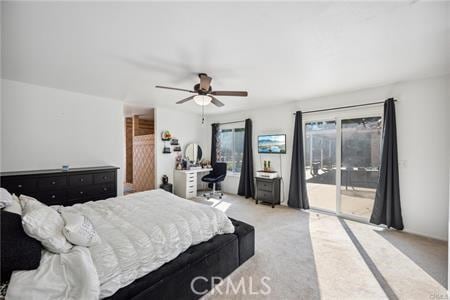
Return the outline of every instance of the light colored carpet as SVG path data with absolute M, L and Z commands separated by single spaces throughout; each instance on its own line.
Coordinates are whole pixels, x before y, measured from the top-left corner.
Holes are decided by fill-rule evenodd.
M 232 195 L 225 195 L 222 201 L 214 200 L 207 201 L 199 198 L 195 201 L 216 207 L 226 212 L 229 216 L 254 225 L 256 233 L 256 253 L 253 257 L 232 273 L 229 277 L 203 298 L 208 299 L 385 299 L 442 299 L 446 297 L 447 273 L 447 243 L 401 232 L 382 230 L 376 227 L 342 219 L 329 215 L 295 210 L 282 206 L 276 206 L 273 210 L 270 206 L 255 204 L 252 200 Z M 264 294 L 269 290 L 260 280 L 268 276 L 265 282 L 270 288 L 270 294 Z

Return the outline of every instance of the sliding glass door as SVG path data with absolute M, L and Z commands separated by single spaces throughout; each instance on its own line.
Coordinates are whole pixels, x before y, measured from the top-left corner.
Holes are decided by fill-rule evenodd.
M 381 154 L 380 150 L 381 138 L 381 117 L 370 117 L 368 118 L 363 118 L 345 119 L 341 121 L 341 190 L 340 194 L 341 202 L 341 213 L 366 219 L 369 219 L 372 211 L 379 172 L 379 167 Z
M 382 117 L 369 115 L 362 117 L 339 117 L 334 120 L 318 121 L 306 121 L 304 125 L 305 131 L 305 161 L 307 189 L 311 207 L 345 216 L 359 219 L 368 220 L 372 211 L 379 171 L 381 149 Z
M 337 134 L 336 121 L 326 121 L 308 122 L 305 126 L 305 158 L 306 180 L 308 195 L 310 206 L 322 209 L 327 211 L 336 212 L 336 142 Z

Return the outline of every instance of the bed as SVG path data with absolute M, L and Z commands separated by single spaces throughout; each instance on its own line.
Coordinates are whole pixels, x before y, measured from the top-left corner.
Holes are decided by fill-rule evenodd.
M 53 295 L 55 299 L 61 296 L 61 291 L 56 291 L 62 285 L 68 298 L 74 295 L 90 297 L 98 292 L 98 297 L 105 299 L 197 299 L 212 289 L 215 283 L 211 279 L 215 277 L 225 278 L 254 254 L 254 228 L 246 223 L 227 218 L 223 213 L 204 205 L 193 203 L 162 190 L 155 190 L 119 197 L 56 208 L 62 211 L 76 211 L 90 218 L 102 241 L 99 246 L 85 247 L 75 247 L 69 253 L 55 254 L 44 250 L 39 269 L 14 272 L 8 290 L 12 299 L 32 298 L 37 299 L 39 294 L 30 285 L 49 285 L 51 289 L 41 289 L 42 295 Z M 64 277 L 64 282 L 57 282 L 59 277 Z M 51 276 L 47 273 L 49 269 L 53 270 Z M 85 288 L 81 292 L 80 281 Z

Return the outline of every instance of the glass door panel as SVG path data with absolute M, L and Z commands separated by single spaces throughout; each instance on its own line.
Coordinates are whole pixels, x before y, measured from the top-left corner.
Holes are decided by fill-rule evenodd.
M 310 122 L 305 124 L 305 155 L 306 183 L 310 206 L 316 208 L 329 211 L 336 212 L 336 137 L 337 132 L 336 121 L 322 121 L 318 122 Z
M 341 158 L 340 213 L 357 217 L 363 218 L 368 220 L 372 212 L 379 172 L 379 168 L 381 153 L 381 149 L 382 121 L 381 117 L 370 117 L 366 118 L 359 118 L 345 119 L 341 120 Z

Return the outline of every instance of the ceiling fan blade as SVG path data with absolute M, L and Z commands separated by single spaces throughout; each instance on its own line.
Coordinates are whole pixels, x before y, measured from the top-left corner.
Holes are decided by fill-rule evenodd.
M 193 93 L 197 93 L 194 91 L 185 89 L 177 88 L 162 86 L 157 85 L 157 86 L 154 87 L 164 89 L 174 90 L 183 91 Z
M 193 99 L 195 96 L 195 95 L 188 97 L 177 102 L 175 103 L 177 104 L 181 104 Z
M 200 74 L 200 89 L 204 91 L 208 91 L 210 87 L 210 84 L 212 80 L 213 79 L 205 74 Z
M 222 96 L 237 96 L 244 97 L 248 96 L 248 92 L 246 91 L 213 91 L 209 94 L 213 95 Z
M 224 106 L 224 103 L 223 103 L 216 98 L 212 96 L 210 96 L 211 98 L 211 103 L 212 103 L 217 106 L 220 107 Z

